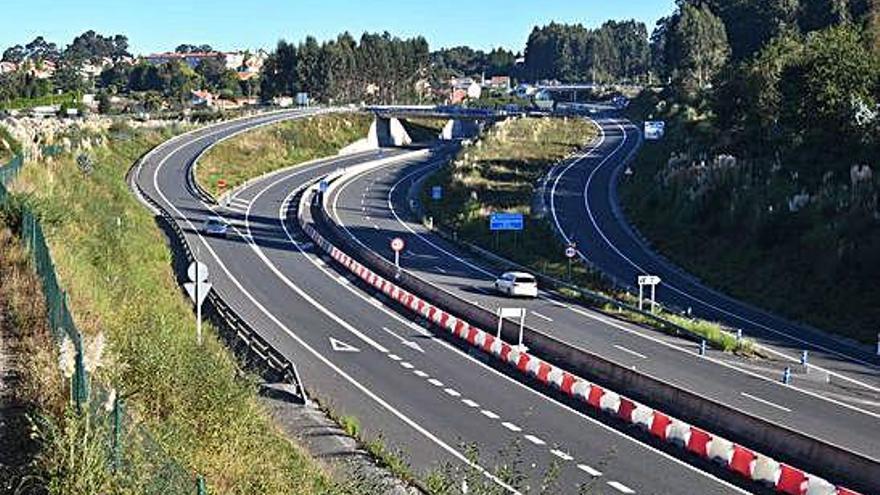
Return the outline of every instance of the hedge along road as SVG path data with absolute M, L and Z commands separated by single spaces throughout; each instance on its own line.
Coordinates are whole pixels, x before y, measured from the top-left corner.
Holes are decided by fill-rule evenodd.
M 705 286 L 652 251 L 635 233 L 621 211 L 617 194 L 619 177 L 642 143 L 642 137 L 638 128 L 626 120 L 603 119 L 598 122 L 604 142 L 603 160 L 585 157 L 558 168 L 550 180 L 553 186 L 547 189 L 545 200 L 551 207 L 552 216 L 559 231 L 579 244 L 582 258 L 626 286 L 635 286 L 637 275 L 659 275 L 663 281 L 658 288 L 658 299 L 662 302 L 680 308 L 692 308 L 694 315 L 743 329 L 746 335 L 793 363 L 799 361 L 802 350 L 810 350 L 809 363 L 832 374 L 834 379 L 846 381 L 848 386 L 880 393 L 880 358 L 867 348 L 790 321 L 724 295 Z
M 336 190 L 330 200 L 332 216 L 363 246 L 390 260 L 393 254 L 388 247 L 388 239 L 401 236 L 407 247 L 400 262 L 405 269 L 444 289 L 492 311 L 501 306 L 520 306 L 529 309 L 528 325 L 535 329 L 601 355 L 625 367 L 630 367 L 739 410 L 875 459 L 880 459 L 880 439 L 874 433 L 880 417 L 875 411 L 829 399 L 819 394 L 826 392 L 821 382 L 811 389 L 783 386 L 776 375 L 754 373 L 729 356 L 699 357 L 695 343 L 661 335 L 561 301 L 548 294 L 534 300 L 512 300 L 495 295 L 491 288 L 496 271 L 420 225 L 406 219 L 412 182 L 434 171 L 442 162 L 427 159 L 415 164 L 394 164 L 362 174 Z M 590 153 L 591 159 L 601 161 L 617 144 L 604 143 Z
M 381 434 L 391 446 L 403 448 L 416 470 L 423 473 L 443 460 L 466 463 L 460 444 L 475 442 L 489 467 L 499 458 L 498 451 L 520 443 L 522 464 L 531 486 L 537 486 L 544 469 L 553 462 L 561 463 L 559 492 L 576 493 L 578 484 L 592 481 L 597 493 L 663 492 L 735 493 L 741 490 L 636 441 L 538 393 L 484 365 L 376 303 L 309 253 L 308 244 L 295 244 L 298 233 L 282 221 L 291 190 L 334 169 L 378 157 L 369 153 L 319 162 L 252 182 L 236 196 L 247 204 L 245 211 L 217 209 L 232 226 L 229 238 L 205 238 L 197 230 L 205 219 L 215 214 L 188 184 L 189 168 L 195 158 L 216 140 L 243 129 L 294 115 L 285 115 L 221 124 L 163 145 L 147 158 L 134 176 L 144 193 L 167 209 L 184 230 L 188 241 L 211 271 L 211 282 L 220 295 L 270 343 L 297 364 L 310 393 L 331 404 L 338 413 L 361 417 L 367 437 Z M 384 158 L 398 154 L 385 151 Z

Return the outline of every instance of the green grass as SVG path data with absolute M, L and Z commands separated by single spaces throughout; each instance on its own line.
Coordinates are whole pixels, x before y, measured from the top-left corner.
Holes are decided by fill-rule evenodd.
M 196 180 L 212 194 L 217 196 L 222 192 L 217 186 L 218 180 L 224 179 L 227 184 L 226 190 L 230 190 L 251 178 L 299 163 L 336 154 L 343 147 L 367 136 L 372 118 L 360 113 L 322 115 L 289 121 L 244 133 L 217 145 L 201 158 L 196 173 Z
M 0 110 L 19 109 L 26 109 L 39 106 L 60 105 L 66 104 L 70 105 L 74 104 L 81 99 L 81 95 L 77 93 L 65 93 L 58 95 L 50 95 L 34 98 L 21 98 L 10 100 L 0 101 Z
M 459 240 L 471 243 L 500 255 L 532 270 L 628 303 L 634 303 L 627 294 L 612 294 L 612 289 L 599 275 L 580 263 L 572 263 L 569 275 L 569 262 L 550 222 L 532 213 L 536 185 L 555 163 L 596 138 L 597 130 L 593 124 L 583 119 L 516 119 L 493 130 L 476 146 L 465 149 L 452 165 L 445 167 L 426 180 L 421 196 L 426 216 Z M 660 312 L 663 318 L 703 337 L 713 345 L 728 351 L 749 353 L 753 351 L 751 342 L 734 340 L 715 323 L 678 317 L 672 313 Z M 525 215 L 525 232 L 520 234 L 505 232 L 497 235 L 488 230 L 489 213 L 496 211 L 517 212 Z M 636 323 L 667 328 L 654 320 L 629 311 L 618 312 L 612 307 L 614 314 Z M 429 192 L 434 185 L 443 185 L 445 198 L 441 201 L 432 201 Z M 574 291 L 567 291 L 566 295 L 592 305 L 597 302 Z
M 151 214 L 136 201 L 123 179 L 131 164 L 148 149 L 171 136 L 168 132 L 117 129 L 106 147 L 90 152 L 96 165 L 91 175 L 85 175 L 76 167 L 73 156 L 60 156 L 50 163 L 28 163 L 14 188 L 40 214 L 63 287 L 67 289 L 76 323 L 90 341 L 103 334 L 109 345 L 94 376 L 108 387 L 114 387 L 127 396 L 128 413 L 147 430 L 163 450 L 193 474 L 203 473 L 212 493 L 248 494 L 255 493 L 328 493 L 334 484 L 302 449 L 290 442 L 268 418 L 258 400 L 256 380 L 241 375 L 234 359 L 208 324 L 204 347 L 196 346 L 192 310 L 172 276 L 170 251 Z M 136 465 L 138 480 L 101 480 L 99 485 L 62 493 L 138 492 L 136 484 L 159 474 L 153 464 Z M 55 463 L 68 462 L 59 451 Z M 58 476 L 73 475 L 61 467 Z M 133 463 L 142 457 L 132 452 Z

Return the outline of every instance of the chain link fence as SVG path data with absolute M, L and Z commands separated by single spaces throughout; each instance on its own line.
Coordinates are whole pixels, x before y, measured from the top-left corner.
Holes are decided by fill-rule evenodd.
M 77 328 L 70 310 L 67 295 L 59 282 L 48 244 L 38 216 L 29 206 L 23 204 L 16 213 L 20 218 L 20 237 L 25 244 L 42 285 L 51 333 L 60 350 L 61 371 L 70 381 L 70 400 L 76 411 L 76 420 L 81 420 L 87 430 L 85 436 L 96 439 L 98 455 L 103 461 L 113 486 L 124 492 L 151 494 L 189 493 L 208 494 L 204 480 L 179 464 L 163 448 L 126 410 L 126 398 L 96 380 L 91 380 L 86 365 L 86 351 L 82 334 Z M 6 206 L 10 198 L 8 186 L 22 168 L 25 159 L 19 155 L 0 168 L 0 207 Z M 89 448 L 82 442 L 81 449 Z

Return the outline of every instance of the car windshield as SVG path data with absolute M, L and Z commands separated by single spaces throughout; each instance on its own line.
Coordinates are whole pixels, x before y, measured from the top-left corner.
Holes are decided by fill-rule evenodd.
M 520 276 L 516 277 L 516 282 L 519 283 L 528 284 L 532 284 L 536 283 L 536 281 L 533 277 L 527 276 Z
M 222 222 L 217 218 L 211 218 L 207 220 L 206 225 L 210 227 L 218 226 L 222 225 Z

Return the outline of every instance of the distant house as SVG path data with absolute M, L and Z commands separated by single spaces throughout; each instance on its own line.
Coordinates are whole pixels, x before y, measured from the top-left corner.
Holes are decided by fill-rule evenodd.
M 223 59 L 224 54 L 217 52 L 194 52 L 188 53 L 164 52 L 147 55 L 143 60 L 152 65 L 161 65 L 173 61 L 180 61 L 193 68 L 197 67 L 203 61 L 207 59 Z
M 484 87 L 491 89 L 507 91 L 511 90 L 511 78 L 508 76 L 494 76 L 489 79 L 484 81 Z
M 14 72 L 18 69 L 18 65 L 12 62 L 8 62 L 4 61 L 5 62 L 0 62 L 0 74 L 5 74 L 9 73 Z
M 482 94 L 482 86 L 471 78 L 455 78 L 450 81 L 451 90 L 450 97 L 450 104 L 459 104 L 468 99 L 479 99 Z
M 215 100 L 215 96 L 208 91 L 204 90 L 191 91 L 190 104 L 195 107 L 213 107 Z

